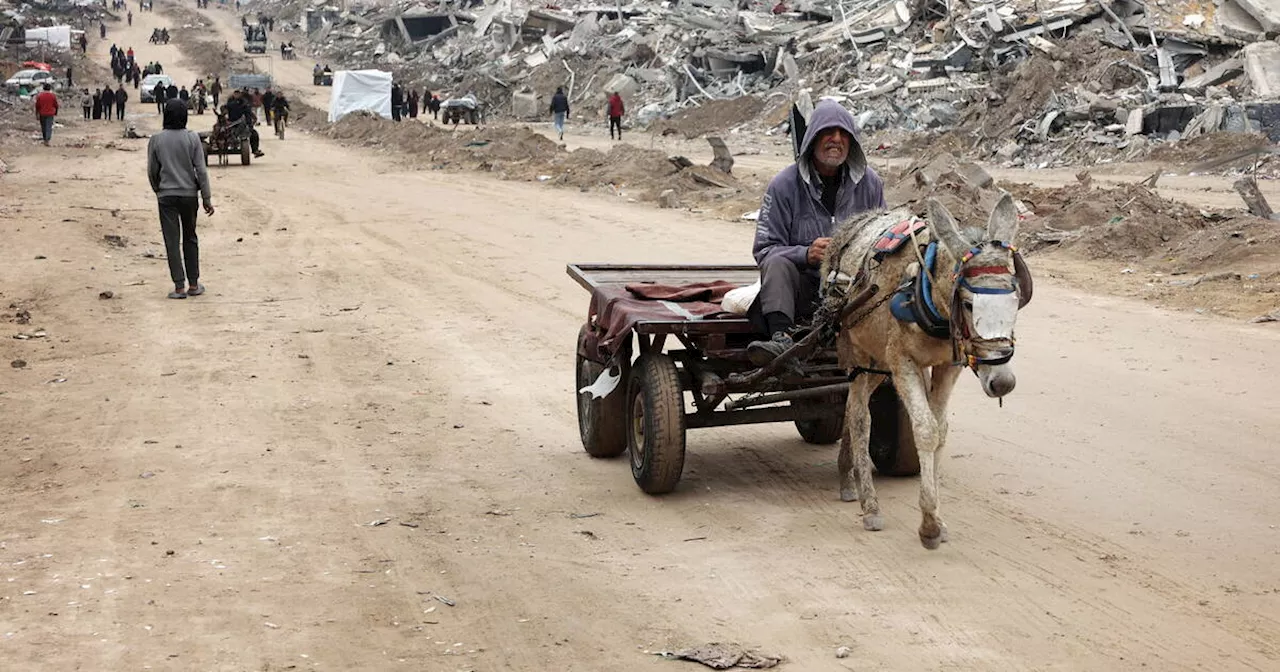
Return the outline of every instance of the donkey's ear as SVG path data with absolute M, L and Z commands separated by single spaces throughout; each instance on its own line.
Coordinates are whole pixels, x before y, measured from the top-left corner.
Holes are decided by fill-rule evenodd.
M 1013 199 L 1008 192 L 1003 192 L 990 216 L 987 228 L 986 240 L 991 241 L 999 241 L 1012 245 L 1018 231 L 1018 214 Z
M 934 237 L 955 257 L 962 255 L 971 245 L 965 242 L 964 238 L 959 232 L 956 221 L 943 204 L 936 199 L 931 197 L 927 202 L 927 223 Z

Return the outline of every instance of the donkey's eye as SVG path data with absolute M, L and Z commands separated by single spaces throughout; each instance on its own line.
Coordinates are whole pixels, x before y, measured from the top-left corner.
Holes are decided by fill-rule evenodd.
M 962 304 L 964 309 L 968 311 L 973 311 L 973 302 L 966 300 L 962 302 Z

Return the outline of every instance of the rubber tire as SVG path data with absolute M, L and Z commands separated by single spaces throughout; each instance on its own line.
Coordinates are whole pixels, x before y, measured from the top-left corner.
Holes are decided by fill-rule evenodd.
M 920 471 L 919 456 L 912 439 L 909 419 L 897 396 L 896 391 L 891 383 L 885 383 L 878 387 L 872 394 L 868 404 L 872 424 L 868 449 L 873 463 L 878 473 L 886 476 L 905 477 L 918 475 Z
M 251 149 L 250 142 L 247 140 L 242 141 L 240 156 L 242 165 L 248 166 L 251 162 Z
M 837 417 L 832 417 L 808 420 L 795 420 L 794 424 L 802 439 L 807 443 L 817 445 L 829 445 L 837 443 L 842 438 L 845 422 L 845 414 L 842 410 Z M 795 400 L 791 402 L 792 407 L 800 408 L 806 405 L 806 400 Z
M 582 393 L 577 391 L 594 383 L 605 369 L 603 365 L 588 359 L 580 354 L 589 328 L 584 324 L 579 332 L 575 354 L 575 391 L 579 429 L 584 450 L 591 456 L 597 458 L 615 458 L 626 451 L 628 426 L 626 386 L 625 382 L 629 366 L 622 366 L 620 373 L 623 377 L 618 389 L 603 399 L 593 399 L 589 393 Z
M 661 354 L 645 354 L 640 357 L 633 366 L 627 381 L 628 430 L 627 439 L 633 478 L 641 489 L 648 494 L 657 495 L 671 492 L 679 482 L 683 468 L 686 447 L 685 434 L 684 401 L 676 365 L 671 357 Z

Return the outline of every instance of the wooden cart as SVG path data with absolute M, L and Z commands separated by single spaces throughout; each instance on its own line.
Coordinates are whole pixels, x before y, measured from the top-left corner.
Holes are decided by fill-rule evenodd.
M 720 280 L 743 287 L 758 280 L 758 267 L 722 265 L 638 265 L 570 264 L 566 272 L 594 297 L 588 321 L 579 331 L 576 349 L 577 410 L 582 444 L 590 456 L 605 458 L 628 452 L 634 481 L 648 494 L 670 493 L 679 482 L 684 465 L 687 429 L 792 421 L 806 443 L 833 444 L 842 438 L 848 377 L 838 364 L 834 350 L 820 350 L 797 364 L 788 363 L 790 352 L 762 370 L 750 363 L 745 353 L 749 343 L 763 338 L 745 317 L 715 315 L 701 319 L 673 306 L 670 319 L 640 319 L 612 356 L 606 357 L 596 345 L 604 329 L 595 308 L 604 298 L 631 284 L 650 283 L 674 287 Z M 886 382 L 872 396 L 871 458 L 880 474 L 902 476 L 918 474 L 919 464 L 906 415 L 891 384 Z M 606 371 L 619 380 L 615 389 L 601 397 L 582 391 L 596 383 Z

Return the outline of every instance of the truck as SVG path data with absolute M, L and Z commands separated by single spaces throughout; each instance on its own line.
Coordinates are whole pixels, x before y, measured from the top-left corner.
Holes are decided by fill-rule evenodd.
M 248 24 L 243 27 L 244 33 L 244 51 L 247 53 L 266 53 L 267 47 L 267 35 L 264 25 L 256 24 Z

